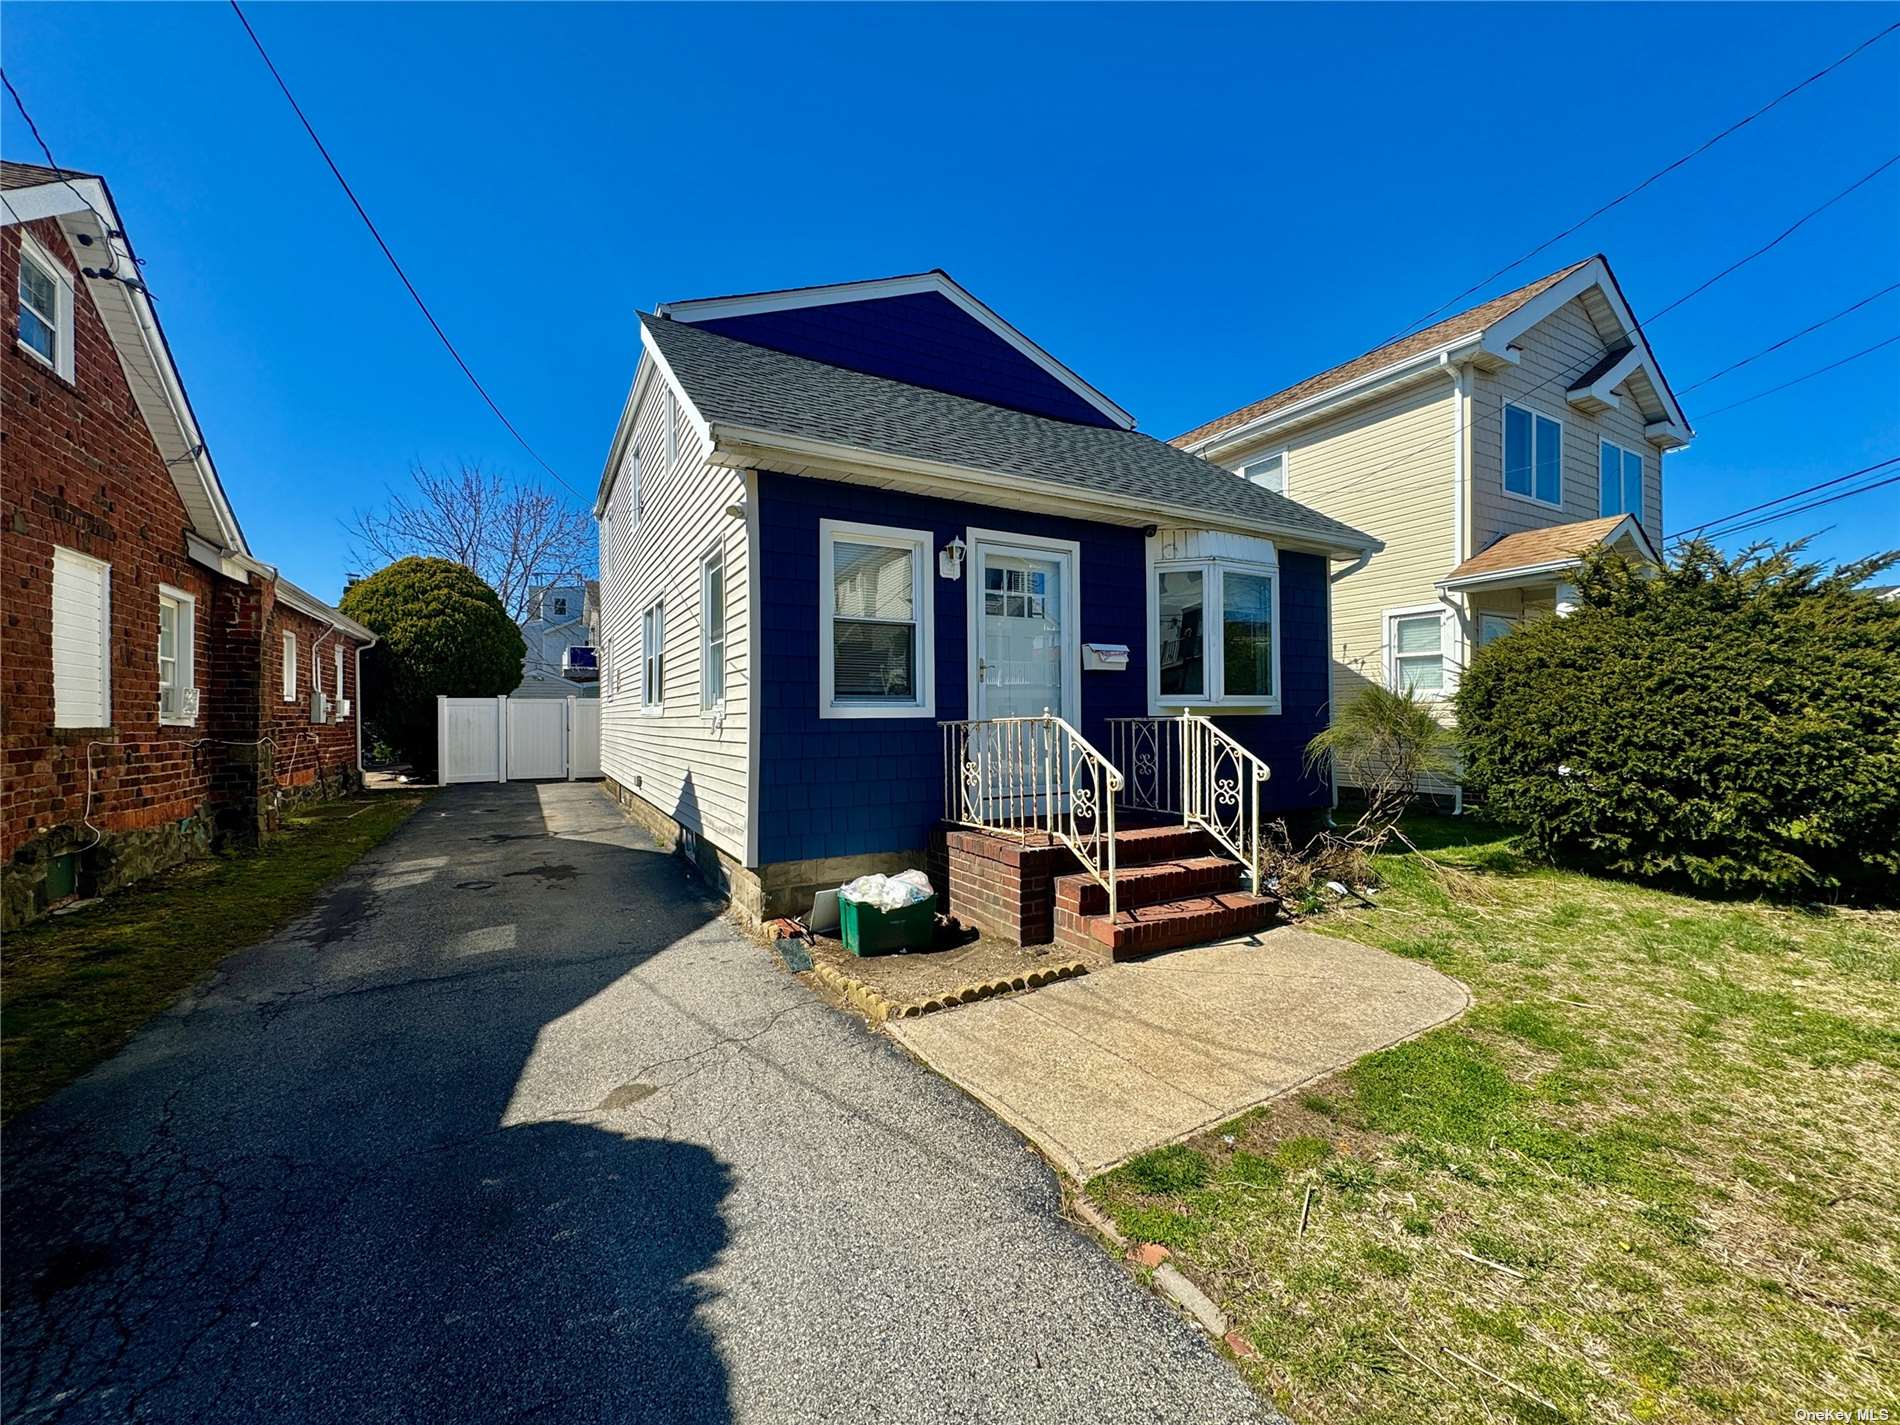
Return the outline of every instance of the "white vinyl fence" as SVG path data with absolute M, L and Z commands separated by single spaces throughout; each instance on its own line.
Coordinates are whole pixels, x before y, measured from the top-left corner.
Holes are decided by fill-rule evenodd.
M 492 698 L 438 698 L 438 747 L 440 779 L 445 784 L 518 780 L 589 779 L 600 778 L 600 705 L 594 699 L 512 699 L 506 695 Z

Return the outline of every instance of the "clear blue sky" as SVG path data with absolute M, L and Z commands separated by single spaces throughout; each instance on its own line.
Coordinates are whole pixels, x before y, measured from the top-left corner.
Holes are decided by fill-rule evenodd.
M 943 267 L 1164 437 L 1359 352 L 1900 17 L 1900 6 L 1046 8 L 258 5 L 251 19 L 385 235 L 501 405 L 572 486 L 591 497 L 638 349 L 634 311 L 671 299 Z M 411 460 L 529 466 L 434 341 L 309 144 L 226 6 L 8 4 L 4 60 L 62 164 L 109 176 L 217 460 L 256 552 L 331 597 L 347 565 L 338 516 L 402 481 Z M 1498 285 L 1604 249 L 1639 314 L 1655 311 L 1900 149 L 1900 33 Z M 1693 449 L 1666 461 L 1668 524 L 1677 529 L 1900 452 L 1900 344 L 1806 385 L 1707 420 Z M 1678 388 L 1900 278 L 1900 165 L 1757 261 L 1655 325 L 1651 341 Z M 1691 417 L 1900 332 L 1899 292 L 1691 396 Z M 1782 535 L 1833 525 L 1815 547 L 1833 559 L 1900 542 L 1900 485 L 1772 527 Z M 9 108 L 5 153 L 39 157 Z

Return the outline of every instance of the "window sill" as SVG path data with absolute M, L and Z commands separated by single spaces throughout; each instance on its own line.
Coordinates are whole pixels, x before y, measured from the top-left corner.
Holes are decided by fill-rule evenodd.
M 161 715 L 159 721 L 161 726 L 168 727 L 197 728 L 197 720 L 180 717 L 169 717 Z
M 1236 713 L 1281 714 L 1284 702 L 1280 699 L 1173 700 L 1162 698 L 1149 700 L 1149 716 L 1177 716 L 1183 712 L 1212 715 L 1228 712 Z
M 820 707 L 820 720 L 889 719 L 902 719 L 935 718 L 934 706 L 905 705 L 845 704 Z
M 48 360 L 44 355 L 20 338 L 16 337 L 16 349 L 23 354 L 64 387 L 74 392 L 78 391 L 76 380 L 62 372 L 54 362 Z
M 1502 493 L 1505 498 L 1541 509 L 1562 512 L 1566 509 L 1561 497 L 1555 503 L 1543 500 L 1533 495 L 1527 495 L 1502 487 Z

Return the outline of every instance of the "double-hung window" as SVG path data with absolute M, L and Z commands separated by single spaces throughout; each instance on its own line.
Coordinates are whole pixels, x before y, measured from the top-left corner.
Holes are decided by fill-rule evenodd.
M 1286 490 L 1286 457 L 1284 451 L 1278 451 L 1241 462 L 1237 473 L 1250 483 L 1283 494 Z
M 345 672 L 345 658 L 343 646 L 339 643 L 333 647 L 333 658 L 335 681 L 335 696 L 339 703 L 343 700 L 345 692 L 344 676 Z
M 642 617 L 642 701 L 647 711 L 659 712 L 663 706 L 664 678 L 664 639 L 665 633 L 664 600 L 648 606 Z
M 820 527 L 820 714 L 824 717 L 929 717 L 935 713 L 929 570 L 932 542 L 928 532 L 823 520 Z
M 1153 649 L 1150 702 L 1154 707 L 1195 705 L 1251 707 L 1277 711 L 1280 704 L 1278 625 L 1278 571 L 1275 565 L 1205 560 L 1159 564 L 1153 573 L 1151 636 Z
M 55 547 L 53 554 L 51 645 L 54 689 L 54 726 L 62 728 L 103 728 L 111 724 L 110 647 L 110 565 L 66 548 Z
M 188 594 L 161 584 L 159 595 L 159 631 L 157 656 L 159 680 L 159 714 L 161 723 L 191 724 L 194 720 L 195 600 Z
M 1504 407 L 1504 462 L 1503 485 L 1506 492 L 1552 506 L 1562 506 L 1562 425 L 1558 420 L 1508 402 Z
M 669 387 L 666 398 L 665 419 L 666 465 L 669 472 L 676 463 L 678 456 L 678 436 L 679 414 L 677 398 Z
M 1643 458 L 1638 451 L 1627 449 L 1606 440 L 1600 442 L 1600 493 L 1599 512 L 1601 516 L 1633 515 L 1641 520 L 1643 508 Z
M 724 693 L 726 650 L 726 620 L 723 551 L 714 550 L 701 563 L 701 706 L 710 709 L 721 703 Z
M 1393 612 L 1387 615 L 1388 686 L 1398 692 L 1413 692 L 1424 698 L 1440 698 L 1448 691 L 1444 611 L 1438 609 Z
M 22 236 L 18 281 L 18 344 L 70 382 L 75 378 L 72 332 L 74 320 L 74 283 L 69 272 L 29 236 Z
M 282 700 L 290 703 L 296 701 L 298 684 L 297 673 L 298 641 L 294 631 L 285 631 L 282 635 Z

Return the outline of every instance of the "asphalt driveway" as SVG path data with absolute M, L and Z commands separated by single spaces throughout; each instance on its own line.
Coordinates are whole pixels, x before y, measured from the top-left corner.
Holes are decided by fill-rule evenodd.
M 825 1008 L 719 917 L 677 860 L 661 854 L 591 785 L 461 787 L 440 795 L 279 939 L 243 953 L 113 1060 L 9 1128 L 5 1147 L 3 1412 L 9 1421 L 868 1421 L 1221 1422 L 1260 1419 L 1263 1411 L 1205 1340 L 1060 1219 L 1052 1175 L 991 1115 L 879 1037 Z

